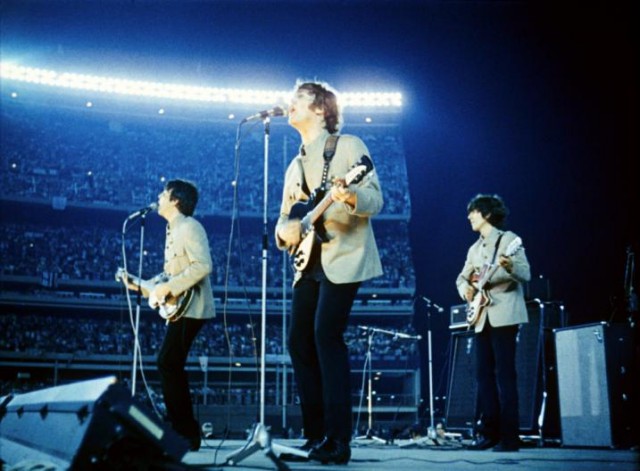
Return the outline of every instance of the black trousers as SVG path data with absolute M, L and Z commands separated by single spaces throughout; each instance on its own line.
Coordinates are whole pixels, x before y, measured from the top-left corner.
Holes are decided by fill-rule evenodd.
M 162 389 L 168 417 L 174 430 L 187 438 L 200 437 L 199 423 L 194 419 L 193 408 L 187 376 L 185 369 L 188 354 L 194 339 L 206 321 L 183 317 L 178 320 L 168 324 L 165 336 L 157 358 L 157 364 L 160 375 Z
M 351 309 L 360 283 L 334 284 L 322 276 L 315 278 L 311 276 L 302 278 L 293 288 L 291 326 L 289 331 L 288 344 L 301 403 L 303 427 L 305 436 L 310 439 L 332 438 L 343 441 L 349 441 L 352 433 L 352 420 L 349 355 L 343 336 L 346 329 Z
M 508 443 L 516 443 L 519 437 L 519 409 L 516 366 L 516 339 L 519 327 L 517 325 L 501 327 L 491 327 L 487 321 L 482 331 L 476 335 L 477 375 L 478 390 L 477 405 L 477 417 L 480 421 L 479 432 L 488 437 Z

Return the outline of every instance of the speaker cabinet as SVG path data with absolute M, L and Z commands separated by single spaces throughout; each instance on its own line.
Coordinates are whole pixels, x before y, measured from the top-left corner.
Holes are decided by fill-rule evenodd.
M 0 412 L 0 443 L 3 460 L 10 465 L 15 465 L 25 460 L 50 463 L 65 469 L 77 470 L 94 469 L 98 470 L 143 469 L 170 463 L 178 464 L 188 449 L 187 441 L 163 425 L 152 412 L 132 399 L 130 393 L 111 376 L 17 395 L 4 400 Z
M 521 325 L 517 338 L 516 363 L 518 382 L 520 430 L 521 434 L 540 433 L 546 437 L 559 437 L 559 423 L 552 328 L 564 325 L 564 307 L 557 303 L 543 303 L 536 301 L 527 303 L 529 323 Z M 476 380 L 475 335 L 473 331 L 453 332 L 446 411 L 446 423 L 448 429 L 468 430 L 474 428 L 477 389 Z
M 631 328 L 625 324 L 614 324 L 599 323 L 554 330 L 557 361 L 562 443 L 563 446 L 591 447 L 620 447 L 630 444 L 634 435 L 632 394 L 633 380 L 633 352 Z
M 452 332 L 452 342 L 448 388 L 446 406 L 446 426 L 447 430 L 472 431 L 474 427 L 477 388 L 476 373 L 475 333 L 472 331 Z
M 517 339 L 516 362 L 519 400 L 519 421 L 521 434 L 540 433 L 543 438 L 560 438 L 557 384 L 557 377 L 555 369 L 555 351 L 553 347 L 553 329 L 563 327 L 565 323 L 564 305 L 557 303 L 542 303 L 538 301 L 529 301 L 527 305 L 529 322 L 521 325 Z

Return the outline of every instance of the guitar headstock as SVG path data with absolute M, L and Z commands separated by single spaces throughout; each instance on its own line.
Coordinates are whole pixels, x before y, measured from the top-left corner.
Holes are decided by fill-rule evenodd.
M 124 281 L 126 280 L 128 276 L 126 271 L 123 267 L 119 267 L 116 272 L 114 276 L 115 277 L 115 281 L 119 282 Z
M 520 237 L 516 237 L 513 241 L 511 241 L 506 250 L 504 254 L 506 257 L 510 257 L 514 255 L 516 252 L 522 248 L 522 240 Z
M 374 166 L 369 156 L 363 155 L 351 168 L 347 173 L 344 178 L 345 185 L 356 184 L 360 182 L 369 172 L 373 170 Z

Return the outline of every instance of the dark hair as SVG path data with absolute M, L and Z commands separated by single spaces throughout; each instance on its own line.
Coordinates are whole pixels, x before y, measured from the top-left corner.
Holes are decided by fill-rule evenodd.
M 170 200 L 178 200 L 177 206 L 178 210 L 183 214 L 187 216 L 192 216 L 198 201 L 198 191 L 195 184 L 185 180 L 175 179 L 167 182 L 164 189 L 170 193 Z
M 503 229 L 509 211 L 501 197 L 496 194 L 492 195 L 486 194 L 478 194 L 471 199 L 467 206 L 467 212 L 469 213 L 475 210 L 479 211 L 486 220 L 493 226 L 499 229 Z
M 336 94 L 329 85 L 323 82 L 308 82 L 298 81 L 296 84 L 296 91 L 305 90 L 314 96 L 313 109 L 322 108 L 324 112 L 325 127 L 330 134 L 334 134 L 338 132 L 341 122 L 341 112 L 338 103 Z

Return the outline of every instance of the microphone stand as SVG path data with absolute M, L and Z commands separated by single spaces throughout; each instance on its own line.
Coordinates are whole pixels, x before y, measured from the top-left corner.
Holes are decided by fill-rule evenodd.
M 142 297 L 142 292 L 140 284 L 142 279 L 143 263 L 144 252 L 143 249 L 144 244 L 145 222 L 147 212 L 140 212 L 140 247 L 138 267 L 138 287 L 136 299 L 136 306 L 134 326 L 134 342 L 132 366 L 131 381 L 131 394 L 133 398 L 136 393 L 137 372 L 138 354 L 140 349 L 139 338 L 139 325 Z M 130 215 L 124 222 L 122 231 L 123 237 L 126 231 L 126 226 L 131 217 Z
M 359 326 L 362 329 L 367 331 L 367 350 L 365 358 L 365 363 L 367 378 L 367 400 L 368 422 L 368 428 L 365 435 L 355 437 L 354 440 L 369 440 L 387 445 L 390 441 L 379 437 L 374 434 L 373 423 L 373 391 L 372 382 L 373 378 L 372 371 L 372 360 L 373 338 L 376 332 L 391 336 L 395 339 L 399 338 L 415 340 L 422 339 L 419 335 L 415 336 L 403 333 L 391 331 L 375 327 Z M 363 368 L 363 376 L 365 373 L 364 366 Z M 365 392 L 362 391 L 361 396 Z
M 226 464 L 232 467 L 261 448 L 267 457 L 271 459 L 279 471 L 289 471 L 289 467 L 279 459 L 279 455 L 285 452 L 307 458 L 309 453 L 296 449 L 272 443 L 268 429 L 265 425 L 265 383 L 266 361 L 266 303 L 267 281 L 268 231 L 268 163 L 270 132 L 270 119 L 268 115 L 263 118 L 264 126 L 264 162 L 263 195 L 263 230 L 262 253 L 262 278 L 261 301 L 261 339 L 260 372 L 259 422 L 254 427 L 245 446 L 233 452 L 226 457 Z M 278 456 L 274 451 L 278 451 Z
M 427 298 L 421 296 L 427 307 L 427 337 L 428 359 L 429 385 L 429 400 L 430 420 L 430 424 L 427 432 L 427 436 L 413 442 L 410 444 L 421 444 L 440 445 L 434 422 L 433 389 L 433 372 L 432 349 L 431 318 L 431 307 L 436 308 L 440 313 L 442 309 L 441 307 L 433 303 Z
M 385 444 L 389 442 L 386 440 L 375 435 L 373 428 L 373 397 L 372 382 L 372 358 L 373 338 L 375 333 L 378 329 L 370 327 L 366 327 L 367 333 L 367 350 L 365 358 L 365 363 L 367 378 L 367 401 L 368 423 L 367 433 L 363 436 L 358 436 L 353 440 L 362 440 L 364 439 Z M 363 375 L 365 372 L 363 369 Z

